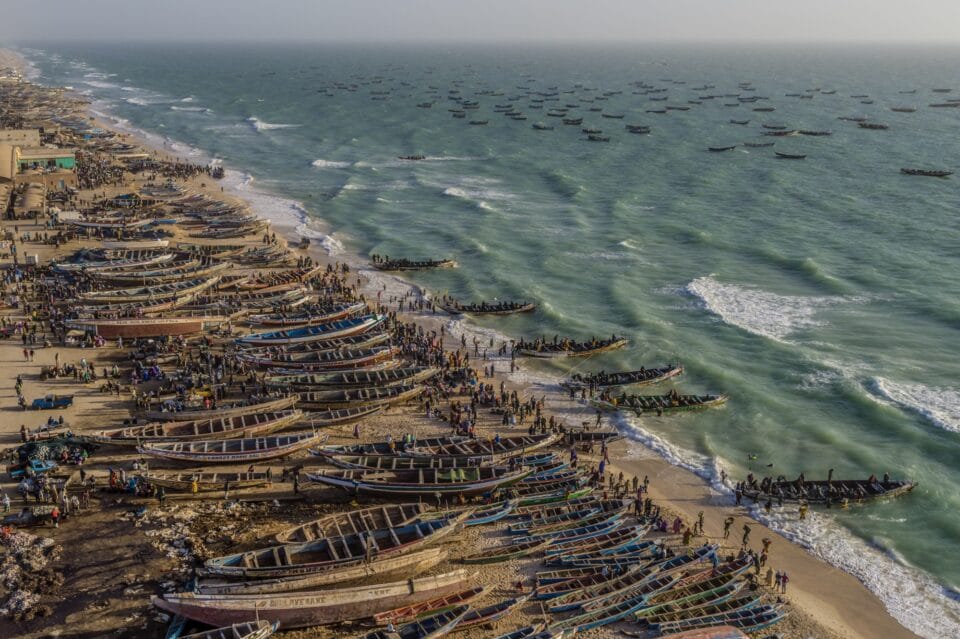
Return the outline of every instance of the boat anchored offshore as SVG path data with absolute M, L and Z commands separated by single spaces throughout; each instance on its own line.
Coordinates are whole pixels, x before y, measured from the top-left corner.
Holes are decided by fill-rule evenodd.
M 900 171 L 904 174 L 914 176 L 921 176 L 943 178 L 947 177 L 953 174 L 953 171 L 945 170 L 930 170 L 911 168 L 901 168 Z

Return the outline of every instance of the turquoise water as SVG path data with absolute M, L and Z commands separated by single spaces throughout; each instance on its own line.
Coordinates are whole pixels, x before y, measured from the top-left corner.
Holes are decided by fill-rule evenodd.
M 479 323 L 510 336 L 626 334 L 631 348 L 585 364 L 609 369 L 681 361 L 687 370 L 679 389 L 728 393 L 733 399 L 725 410 L 680 417 L 621 421 L 632 436 L 714 482 L 721 466 L 734 477 L 772 467 L 784 475 L 864 477 L 872 473 L 915 478 L 921 486 L 905 499 L 819 516 L 803 529 L 780 515 L 770 522 L 863 580 L 901 621 L 925 637 L 960 636 L 960 362 L 960 180 L 903 177 L 900 167 L 960 169 L 960 109 L 929 108 L 927 104 L 960 98 L 960 49 L 571 49 L 215 47 L 37 47 L 26 50 L 45 82 L 70 85 L 95 99 L 94 107 L 129 125 L 185 144 L 172 148 L 222 159 L 240 188 L 257 187 L 287 200 L 257 199 L 265 213 L 290 216 L 292 199 L 315 219 L 300 228 L 336 252 L 417 257 L 455 256 L 461 268 L 415 275 L 417 285 L 467 300 L 532 298 L 541 306 L 535 315 Z M 760 138 L 761 123 L 834 131 L 830 137 Z M 546 111 L 565 106 L 587 126 L 603 129 L 610 142 L 588 142 L 579 127 L 565 126 Z M 451 90 L 480 105 L 464 119 L 451 118 Z M 891 127 L 885 131 L 864 130 L 837 117 L 868 116 Z M 514 105 L 529 118 L 516 122 L 495 111 L 497 104 Z M 775 160 L 773 150 L 808 154 L 804 161 Z M 626 123 L 651 125 L 651 135 L 630 135 Z M 746 141 L 776 141 L 774 148 L 745 148 Z M 784 96 L 820 87 L 811 100 Z M 640 81 L 668 91 L 644 96 Z M 738 96 L 770 98 L 732 107 Z M 690 106 L 690 111 L 645 112 L 667 106 Z M 706 147 L 735 145 L 735 151 L 711 154 Z M 891 106 L 917 106 L 915 113 L 892 113 Z M 532 129 L 537 120 L 556 126 L 551 132 Z M 399 161 L 408 154 L 426 154 L 424 162 Z M 591 106 L 624 119 L 603 119 Z

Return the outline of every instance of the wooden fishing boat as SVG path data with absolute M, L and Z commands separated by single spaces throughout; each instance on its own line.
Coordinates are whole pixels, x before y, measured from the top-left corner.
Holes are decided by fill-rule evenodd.
M 447 559 L 447 550 L 443 548 L 429 547 L 422 550 L 408 553 L 392 554 L 375 557 L 368 561 L 356 562 L 320 572 L 272 579 L 256 579 L 244 581 L 203 579 L 197 586 L 197 592 L 204 594 L 234 595 L 239 594 L 269 594 L 309 590 L 332 585 L 363 580 L 382 579 L 392 576 L 410 577 L 435 567 Z
M 598 500 L 595 506 L 588 510 L 575 512 L 540 520 L 534 520 L 518 526 L 511 526 L 509 530 L 510 534 L 524 534 L 528 536 L 541 536 L 555 532 L 565 530 L 574 526 L 586 526 L 603 520 L 611 516 L 622 516 L 627 513 L 632 504 L 630 500 L 622 499 L 615 500 Z
M 565 595 L 569 593 L 596 586 L 619 577 L 620 573 L 610 569 L 605 573 L 602 568 L 588 568 L 583 575 L 560 581 L 543 584 L 539 582 L 540 576 L 534 597 L 538 600 L 549 600 Z
M 526 594 L 518 597 L 512 598 L 487 606 L 470 610 L 460 621 L 456 628 L 457 631 L 465 630 L 471 627 L 494 623 L 504 618 L 523 605 L 529 599 L 530 595 Z
M 137 448 L 141 454 L 174 461 L 209 464 L 214 463 L 244 463 L 257 462 L 286 456 L 304 449 L 311 445 L 322 442 L 325 438 L 321 433 L 309 432 L 286 435 L 243 439 L 145 444 Z
M 346 349 L 338 349 L 323 351 L 290 354 L 243 351 L 237 356 L 241 359 L 260 366 L 311 371 L 334 371 L 344 369 L 356 369 L 390 360 L 400 353 L 398 348 L 390 346 L 380 346 L 375 348 L 354 350 Z
M 149 252 L 145 254 L 122 258 L 100 259 L 83 259 L 73 262 L 56 262 L 52 264 L 53 270 L 61 272 L 70 272 L 85 271 L 93 275 L 102 270 L 144 267 L 168 263 L 174 260 L 175 254 L 171 252 Z
M 578 356 L 586 356 L 618 349 L 625 347 L 629 341 L 625 338 L 615 338 L 608 340 L 596 340 L 592 342 L 577 343 L 566 340 L 556 344 L 536 342 L 528 346 L 522 342 L 514 349 L 517 354 L 540 358 L 556 358 Z
M 755 607 L 700 617 L 650 624 L 650 629 L 660 633 L 666 633 L 715 626 L 719 624 L 726 624 L 752 631 L 756 629 L 767 627 L 781 620 L 786 614 L 782 606 L 762 605 Z
M 199 293 L 214 286 L 219 280 L 219 276 L 215 276 L 153 286 L 145 286 L 98 291 L 92 291 L 80 294 L 79 299 L 87 303 L 112 303 L 123 302 L 152 301 Z
M 337 623 L 370 617 L 379 612 L 428 600 L 463 590 L 465 585 L 477 578 L 464 569 L 444 574 L 383 584 L 269 595 L 206 595 L 189 592 L 169 593 L 151 598 L 152 604 L 166 611 L 200 622 L 218 626 L 241 622 L 253 618 L 279 622 L 282 628 L 289 629 Z
M 807 158 L 806 154 L 797 154 L 775 151 L 775 157 L 778 159 L 801 160 Z
M 943 178 L 947 177 L 953 174 L 953 171 L 945 170 L 932 170 L 912 168 L 901 168 L 901 173 L 913 176 L 921 176 Z
M 590 405 L 603 410 L 614 410 L 631 411 L 637 414 L 650 413 L 663 414 L 687 411 L 720 406 L 728 400 L 727 395 L 681 395 L 674 393 L 668 393 L 664 395 L 629 395 L 623 394 L 619 397 L 610 397 L 603 399 L 603 395 L 597 399 L 590 400 Z
M 315 455 L 328 457 L 337 456 L 375 456 L 379 455 L 396 456 L 404 449 L 404 443 L 383 441 L 358 444 L 352 444 L 333 446 L 325 446 L 314 451 Z M 416 440 L 415 445 L 421 445 L 426 448 L 469 440 L 464 436 L 440 436 L 442 437 L 426 438 Z
M 266 377 L 263 382 L 270 386 L 292 388 L 304 387 L 317 390 L 330 390 L 359 389 L 376 387 L 381 388 L 399 385 L 410 385 L 424 382 L 440 373 L 439 369 L 430 367 L 406 367 L 368 371 L 358 370 L 346 370 L 338 372 L 318 373 Z
M 307 392 L 302 392 L 295 394 L 298 406 L 306 410 L 319 410 L 341 409 L 377 406 L 402 402 L 415 398 L 426 389 L 420 385 L 398 385 L 382 388 L 365 388 L 346 390 Z
M 284 544 L 251 551 L 207 559 L 201 574 L 238 578 L 270 578 L 298 576 L 362 564 L 376 557 L 403 554 L 433 543 L 437 543 L 462 527 L 462 522 L 469 515 L 465 513 L 455 518 L 417 521 L 397 527 L 389 527 L 330 537 L 325 537 L 298 544 Z
M 592 523 L 570 528 L 561 529 L 538 535 L 530 535 L 517 539 L 511 543 L 517 544 L 544 539 L 549 539 L 553 540 L 552 544 L 564 544 L 585 541 L 614 530 L 622 524 L 620 515 L 616 514 Z
M 804 501 L 813 504 L 861 503 L 880 498 L 892 498 L 911 492 L 917 484 L 910 480 L 892 480 L 882 481 L 873 478 L 865 480 L 820 480 L 772 481 L 764 484 L 746 485 L 742 488 L 743 495 L 756 501 L 779 500 L 794 502 Z
M 264 399 L 252 401 L 247 403 L 225 404 L 215 407 L 200 409 L 189 409 L 177 411 L 157 410 L 146 411 L 143 415 L 145 419 L 153 421 L 187 421 L 209 419 L 215 415 L 222 418 L 266 412 L 285 410 L 293 407 L 296 397 L 269 397 Z
M 228 262 L 217 262 L 205 264 L 201 264 L 199 260 L 188 260 L 181 263 L 172 264 L 163 268 L 147 269 L 101 270 L 94 275 L 97 279 L 124 284 L 144 283 L 148 281 L 155 284 L 160 283 L 174 282 L 205 277 L 224 271 L 233 266 Z
M 551 544 L 552 539 L 547 538 L 515 544 L 501 545 L 472 554 L 464 556 L 461 560 L 463 564 L 487 564 L 498 563 L 532 555 L 544 549 Z
M 383 405 L 377 405 L 333 410 L 319 411 L 312 411 L 307 418 L 307 422 L 314 428 L 320 428 L 335 425 L 344 424 L 348 424 L 379 412 L 383 409 Z
M 529 521 L 536 520 L 572 511 L 576 511 L 592 507 L 597 500 L 593 497 L 586 496 L 584 497 L 572 498 L 560 504 L 552 505 L 530 505 L 518 506 L 508 519 L 514 520 Z
M 495 639 L 528 639 L 535 636 L 540 637 L 546 627 L 545 623 L 541 622 L 536 624 L 520 628 L 499 636 Z
M 114 319 L 94 318 L 67 320 L 66 325 L 71 328 L 87 331 L 108 339 L 123 338 L 146 338 L 189 335 L 202 332 L 206 329 L 227 322 L 229 318 L 222 316 L 210 316 L 203 315 L 194 317 L 125 318 Z M 146 308 L 145 312 L 157 312 L 172 308 L 174 301 L 160 307 L 152 306 Z M 137 309 L 144 310 L 143 304 L 134 304 Z
M 724 626 L 713 626 L 708 628 L 696 629 L 665 635 L 661 635 L 660 639 L 749 639 L 748 636 L 738 629 L 731 626 L 722 625 Z
M 247 318 L 247 322 L 254 326 L 273 327 L 297 327 L 328 323 L 352 316 L 365 313 L 367 309 L 366 303 L 362 302 L 341 304 L 310 310 L 309 312 L 291 315 L 281 313 L 253 315 Z
M 707 148 L 711 152 L 722 152 L 734 150 L 736 147 L 736 145 L 732 145 L 728 146 L 711 146 Z
M 271 636 L 278 629 L 278 624 L 260 620 L 258 621 L 251 621 L 192 634 L 179 636 L 179 639 L 265 639 Z
M 528 507 L 569 501 L 590 495 L 594 491 L 593 487 L 585 485 L 579 486 L 572 486 L 568 485 L 558 489 L 548 486 L 537 486 L 526 489 L 521 494 L 516 490 L 519 501 L 519 507 Z
M 470 606 L 462 605 L 414 620 L 392 631 L 380 630 L 364 635 L 362 639 L 434 639 L 445 636 L 455 629 L 470 611 Z
M 760 597 L 754 594 L 744 594 L 733 598 L 725 599 L 721 601 L 710 601 L 694 606 L 686 606 L 674 604 L 664 608 L 654 614 L 647 615 L 642 617 L 648 625 L 663 623 L 736 611 L 758 607 L 760 603 Z
M 460 315 L 464 314 L 477 315 L 506 315 L 531 312 L 535 311 L 536 307 L 535 303 L 529 302 L 506 302 L 490 303 L 482 302 L 478 304 L 462 304 L 458 302 L 442 302 L 437 304 L 442 309 L 446 312 L 452 315 Z
M 622 526 L 612 530 L 607 530 L 583 539 L 568 539 L 556 541 L 546 552 L 548 558 L 559 557 L 574 554 L 597 553 L 605 550 L 613 552 L 623 550 L 637 543 L 649 530 L 649 526 L 632 525 L 634 526 Z
M 83 435 L 84 438 L 100 443 L 119 445 L 137 445 L 142 442 L 158 442 L 225 439 L 239 437 L 243 438 L 258 437 L 277 431 L 302 419 L 303 413 L 297 409 L 277 412 L 258 413 L 213 419 L 178 422 L 157 422 L 139 426 L 97 432 Z
M 606 607 L 595 610 L 587 611 L 575 616 L 551 624 L 551 630 L 572 630 L 576 635 L 591 629 L 617 622 L 627 617 L 644 605 L 645 597 L 644 593 L 636 595 Z
M 534 435 L 523 435 L 486 439 L 476 439 L 440 445 L 430 446 L 424 445 L 422 441 L 418 441 L 416 447 L 402 454 L 413 456 L 446 457 L 480 457 L 497 459 L 514 455 L 529 453 L 552 445 L 558 442 L 562 436 L 558 433 L 549 433 Z
M 385 625 L 391 623 L 402 623 L 426 615 L 453 608 L 466 603 L 486 592 L 486 586 L 475 586 L 475 587 L 448 595 L 391 610 L 384 611 L 373 615 L 371 620 L 378 625 Z
M 456 495 L 471 496 L 486 493 L 518 482 L 531 473 L 529 469 L 512 470 L 496 467 L 479 467 L 481 468 L 444 470 L 428 469 L 389 472 L 345 470 L 306 475 L 311 481 L 341 488 L 351 494 L 389 497 L 418 495 L 431 500 L 437 495 Z
M 138 475 L 151 484 L 173 490 L 186 492 L 191 491 L 195 481 L 198 492 L 204 492 L 222 490 L 226 487 L 233 490 L 266 486 L 270 484 L 272 479 L 270 473 L 264 472 L 188 472 L 177 473 L 145 472 Z
M 288 344 L 332 339 L 349 336 L 370 331 L 387 321 L 385 316 L 371 314 L 330 323 L 293 329 L 284 330 L 246 335 L 237 339 L 238 343 L 258 345 L 283 344 Z
M 604 388 L 629 385 L 643 386 L 660 382 L 681 375 L 684 367 L 678 365 L 647 369 L 643 368 L 633 371 L 607 373 L 603 371 L 591 374 L 574 374 L 561 384 L 568 388 Z
M 648 597 L 647 606 L 635 613 L 636 619 L 642 623 L 644 618 L 661 610 L 665 610 L 675 606 L 682 607 L 697 605 L 708 602 L 725 600 L 737 595 L 746 587 L 747 582 L 739 579 L 734 575 L 723 575 L 692 584 L 684 585 L 675 584 L 670 588 Z
M 379 260 L 372 263 L 373 267 L 379 270 L 386 271 L 423 270 L 437 268 L 453 268 L 458 265 L 453 259 L 425 260 L 412 260 L 401 258 L 397 259 Z
M 472 468 L 484 465 L 488 461 L 481 457 L 464 458 L 460 457 L 407 457 L 392 455 L 374 455 L 368 456 L 342 457 L 338 456 L 326 457 L 328 462 L 335 467 L 347 470 L 386 471 L 405 471 L 421 469 L 445 469 Z
M 274 347 L 277 355 L 290 355 L 308 353 L 322 353 L 332 351 L 338 351 L 346 349 L 362 349 L 369 348 L 389 342 L 391 338 L 388 333 L 380 331 L 370 331 L 365 333 L 340 338 L 319 340 L 315 342 L 301 342 Z M 257 350 L 241 351 L 242 352 L 262 354 L 264 349 L 258 348 Z M 238 348 L 248 348 L 253 349 L 254 345 L 244 344 L 237 344 Z
M 355 534 L 385 528 L 398 527 L 413 522 L 425 514 L 425 506 L 419 503 L 406 503 L 408 504 L 382 505 L 341 513 L 335 513 L 282 531 L 274 537 L 279 544 L 289 544 L 302 543 L 338 535 Z

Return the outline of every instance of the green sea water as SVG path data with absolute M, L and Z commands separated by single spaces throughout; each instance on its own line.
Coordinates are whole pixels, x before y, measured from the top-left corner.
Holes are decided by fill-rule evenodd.
M 960 636 L 960 269 L 960 180 L 901 176 L 900 167 L 960 169 L 960 109 L 927 106 L 960 98 L 960 49 L 622 48 L 327 48 L 300 46 L 33 46 L 23 48 L 43 82 L 74 87 L 122 125 L 148 132 L 185 158 L 216 159 L 228 167 L 227 183 L 253 197 L 260 213 L 290 221 L 342 258 L 375 253 L 412 257 L 455 257 L 461 268 L 412 275 L 414 283 L 427 291 L 448 291 L 462 300 L 529 299 L 540 305 L 536 314 L 474 322 L 472 328 L 510 337 L 627 335 L 632 343 L 623 351 L 575 364 L 583 369 L 652 366 L 679 360 L 687 371 L 674 385 L 683 392 L 725 392 L 732 398 L 725 409 L 676 417 L 623 419 L 616 424 L 634 440 L 701 474 L 720 491 L 719 468 L 738 479 L 752 472 L 860 478 L 885 472 L 921 482 L 909 497 L 843 512 L 820 513 L 801 528 L 793 514 L 774 514 L 765 520 L 864 581 L 905 625 L 926 637 Z M 764 125 L 832 132 L 829 136 L 763 137 Z M 526 368 L 524 373 L 546 382 L 565 373 L 568 364 Z M 864 117 L 890 126 L 887 130 L 865 130 L 847 117 Z M 558 108 L 584 124 L 569 126 L 547 113 Z M 588 142 L 584 127 L 602 129 L 609 142 Z M 478 103 L 462 120 L 451 115 L 464 101 Z M 649 125 L 648 136 L 628 133 L 625 124 Z M 776 159 L 774 151 L 807 155 L 805 160 Z M 504 116 L 508 108 L 524 113 L 526 121 Z M 415 153 L 427 158 L 414 162 L 397 159 Z M 706 149 L 732 145 L 733 150 L 716 154 Z M 773 141 L 773 148 L 743 145 Z

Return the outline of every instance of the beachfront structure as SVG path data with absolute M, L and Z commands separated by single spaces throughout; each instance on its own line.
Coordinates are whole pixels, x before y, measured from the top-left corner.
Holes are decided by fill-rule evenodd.
M 41 145 L 41 132 L 37 129 L 0 129 L 0 178 L 16 181 L 17 176 L 33 171 L 49 172 L 64 171 L 72 171 L 76 165 L 75 149 L 46 146 Z

